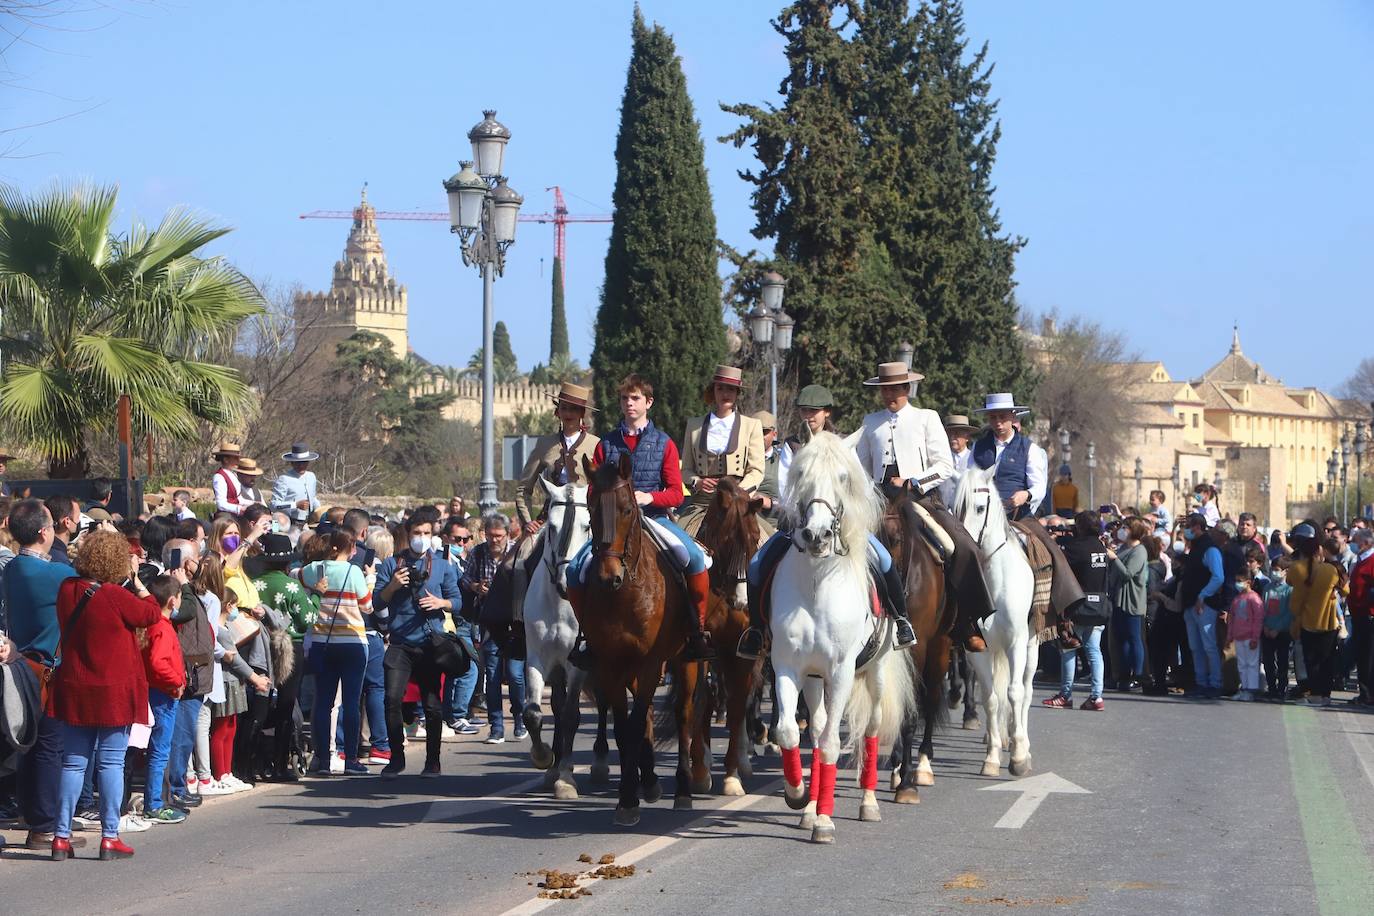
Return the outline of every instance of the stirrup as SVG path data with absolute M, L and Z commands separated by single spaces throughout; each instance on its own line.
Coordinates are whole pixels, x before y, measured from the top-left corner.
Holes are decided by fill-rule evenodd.
M 742 633 L 739 643 L 734 654 L 739 658 L 756 661 L 763 656 L 763 634 L 758 628 L 751 626 Z
M 717 656 L 708 636 L 704 631 L 697 631 L 688 637 L 683 653 L 684 660 L 688 662 L 711 661 L 715 660 Z
M 586 642 L 585 637 L 580 634 L 568 656 L 568 662 L 581 671 L 591 671 L 594 656 Z
M 895 649 L 907 649 L 914 648 L 917 644 L 917 637 L 909 621 L 902 617 L 894 617 L 893 621 L 895 625 L 894 644 Z

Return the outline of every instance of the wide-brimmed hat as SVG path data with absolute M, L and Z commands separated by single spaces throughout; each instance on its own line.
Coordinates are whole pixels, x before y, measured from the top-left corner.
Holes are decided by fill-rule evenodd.
M 714 403 L 714 386 L 719 383 L 729 385 L 738 389 L 742 387 L 742 380 L 743 374 L 740 368 L 723 365 L 718 365 L 711 380 L 706 386 L 703 392 L 703 398 L 706 403 L 710 404 Z
M 305 462 L 313 462 L 319 458 L 319 454 L 311 450 L 305 442 L 295 442 L 292 446 L 290 451 L 282 454 L 282 459 L 290 463 Z
M 231 457 L 239 457 L 241 454 L 241 445 L 231 440 L 222 440 L 219 444 L 217 448 L 212 454 L 212 458 Z
M 765 410 L 761 410 L 753 414 L 753 419 L 759 420 L 765 430 L 777 428 L 777 422 L 776 417 L 769 411 Z
M 261 536 L 259 543 L 261 550 L 260 558 L 272 562 L 290 561 L 296 557 L 296 550 L 288 536 L 276 533 L 268 533 Z
M 833 407 L 835 402 L 832 393 L 825 387 L 818 384 L 812 384 L 804 387 L 797 396 L 796 403 L 797 408 L 820 409 L 829 409 Z
M 1016 413 L 1024 413 L 1029 412 L 1029 408 L 1016 404 L 1013 394 L 1008 392 L 989 393 L 985 397 L 985 405 L 972 411 L 976 413 L 984 413 L 1007 410 Z
M 258 467 L 254 459 L 243 457 L 236 468 L 234 469 L 237 474 L 251 476 L 258 476 L 262 474 L 262 469 Z
M 943 426 L 948 434 L 955 434 L 959 433 L 970 434 L 977 433 L 980 428 L 971 424 L 969 417 L 962 415 L 947 415 L 943 421 Z
M 877 375 L 864 381 L 862 385 L 874 387 L 903 384 L 918 382 L 925 378 L 922 374 L 911 371 L 904 362 L 885 362 L 879 364 Z
M 556 407 L 564 403 L 589 411 L 596 412 L 597 408 L 591 405 L 591 388 L 564 381 L 561 385 L 558 395 L 551 399 Z

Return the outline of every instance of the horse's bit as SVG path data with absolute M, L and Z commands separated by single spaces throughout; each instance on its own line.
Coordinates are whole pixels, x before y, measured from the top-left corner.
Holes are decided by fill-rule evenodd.
M 576 518 L 576 509 L 581 508 L 588 508 L 587 504 L 573 499 L 566 500 L 551 500 L 548 504 L 549 508 L 560 507 L 571 511 L 572 515 L 571 521 L 565 511 L 564 523 L 559 532 L 558 543 L 554 547 L 556 560 L 551 562 L 546 548 L 543 564 L 549 572 L 552 583 L 562 598 L 567 599 L 566 588 L 560 583 L 559 574 L 562 569 L 571 564 L 572 558 L 567 555 Z
M 989 494 L 988 504 L 984 513 L 984 519 L 978 535 L 977 542 L 980 552 L 984 552 L 983 539 L 991 516 L 992 508 L 994 504 L 991 498 L 991 488 L 982 487 L 973 489 L 974 494 Z M 1007 541 L 1005 540 L 990 553 L 985 555 L 984 562 L 989 561 L 1002 547 L 1006 546 Z
M 824 498 L 814 497 L 801 508 L 800 516 L 804 521 L 812 505 L 819 504 L 831 511 L 832 517 L 829 527 L 832 535 L 835 555 L 844 556 L 849 553 L 849 546 L 843 537 L 841 530 L 841 521 L 843 517 L 843 505 L 836 507 Z M 800 552 L 802 548 L 794 542 Z

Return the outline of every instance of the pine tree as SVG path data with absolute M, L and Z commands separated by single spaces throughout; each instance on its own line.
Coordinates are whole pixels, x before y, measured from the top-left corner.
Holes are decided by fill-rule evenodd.
M 549 362 L 550 367 L 570 357 L 570 348 L 564 298 L 563 264 L 561 258 L 554 257 L 552 273 L 552 305 Z
M 619 415 L 616 390 L 624 375 L 637 371 L 655 386 L 654 422 L 671 436 L 680 437 L 690 414 L 702 410 L 699 394 L 726 350 L 715 246 L 715 222 L 705 168 L 703 144 L 673 40 L 661 26 L 648 27 L 637 7 L 632 24 L 632 47 L 616 149 L 617 174 L 613 200 L 615 214 L 605 264 L 605 279 L 597 318 L 592 363 L 597 403 L 608 420 Z

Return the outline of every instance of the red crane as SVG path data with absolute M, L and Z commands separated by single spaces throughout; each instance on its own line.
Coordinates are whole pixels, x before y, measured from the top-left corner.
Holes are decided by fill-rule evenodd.
M 555 232 L 554 243 L 554 257 L 563 264 L 563 281 L 566 288 L 567 263 L 566 256 L 566 226 L 571 223 L 608 223 L 613 221 L 613 215 L 573 215 L 569 213 L 560 186 L 553 186 L 545 189 L 554 191 L 554 209 L 553 213 L 520 214 L 517 222 L 546 224 L 553 223 Z M 373 213 L 376 220 L 440 221 L 448 224 L 451 215 L 446 212 L 402 211 L 384 211 L 378 210 Z M 318 210 L 300 215 L 299 219 L 361 219 L 361 204 L 352 210 Z

